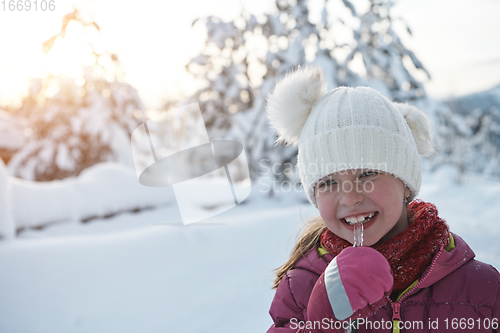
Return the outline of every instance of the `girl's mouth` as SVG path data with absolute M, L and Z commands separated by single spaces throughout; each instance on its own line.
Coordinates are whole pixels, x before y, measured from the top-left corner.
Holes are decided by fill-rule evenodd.
M 374 218 L 379 213 L 376 211 L 365 215 L 353 216 L 345 218 L 341 218 L 342 221 L 347 224 L 351 226 L 356 225 L 354 224 L 360 223 L 364 224 L 368 222 Z

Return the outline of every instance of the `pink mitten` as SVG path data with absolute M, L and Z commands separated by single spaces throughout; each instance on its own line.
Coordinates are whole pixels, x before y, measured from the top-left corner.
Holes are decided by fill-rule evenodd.
M 386 259 L 377 251 L 369 247 L 348 247 L 332 260 L 313 288 L 309 301 L 307 310 L 308 320 L 322 320 L 326 318 L 334 318 L 340 321 L 351 319 L 370 317 L 382 306 L 387 303 L 393 284 L 393 279 L 390 266 Z

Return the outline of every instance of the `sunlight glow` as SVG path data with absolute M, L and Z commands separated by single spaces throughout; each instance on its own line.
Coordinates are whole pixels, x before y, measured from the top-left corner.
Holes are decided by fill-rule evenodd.
M 93 56 L 89 47 L 84 43 L 85 32 L 82 27 L 73 21 L 68 24 L 67 32 L 65 38 L 57 37 L 53 47 L 44 58 L 44 68 L 51 74 L 55 76 L 68 76 L 74 78 L 81 76 L 82 64 L 86 63 Z
M 96 63 L 106 67 L 110 60 L 105 57 L 96 59 L 90 47 L 75 40 L 58 38 L 52 50 L 44 56 L 41 51 L 43 42 L 60 31 L 62 17 L 72 11 L 73 1 L 81 2 L 79 7 L 92 8 L 102 32 L 102 44 L 95 44 L 95 50 L 98 54 L 104 49 L 116 53 L 123 67 L 126 81 L 134 86 L 147 106 L 160 107 L 164 99 L 194 92 L 195 88 L 191 79 L 185 72 L 185 62 L 197 55 L 204 42 L 204 24 L 190 25 L 196 18 L 215 15 L 227 20 L 238 15 L 241 3 L 249 11 L 259 13 L 274 10 L 274 1 L 255 0 L 231 1 L 227 0 L 213 1 L 190 0 L 173 5 L 170 1 L 161 2 L 144 0 L 140 6 L 149 10 L 139 11 L 137 3 L 112 0 L 85 1 L 73 0 L 66 2 L 58 2 L 54 12 L 0 12 L 0 105 L 18 104 L 28 91 L 30 79 L 34 77 L 44 77 L 47 73 L 81 77 L 80 63 L 89 66 Z M 405 18 L 414 32 L 412 37 L 401 34 L 402 41 L 409 49 L 413 50 L 433 76 L 433 81 L 426 82 L 428 92 L 444 96 L 452 92 L 461 93 L 486 88 L 498 82 L 499 64 L 475 65 L 477 61 L 499 58 L 500 46 L 496 32 L 500 23 L 495 17 L 499 7 L 498 2 L 481 0 L 479 5 L 463 0 L 445 0 L 437 2 L 423 0 L 419 2 L 401 1 L 394 6 L 392 15 Z M 329 13 L 336 13 L 348 26 L 357 22 L 341 2 L 328 1 Z M 338 22 L 333 22 L 334 32 L 329 38 L 337 44 L 350 43 L 353 35 Z M 79 28 L 76 23 L 75 27 L 68 26 L 68 38 L 72 32 L 77 38 Z M 342 49 L 336 49 L 333 54 L 341 60 L 346 56 Z M 323 0 L 311 0 L 317 7 L 323 4 Z M 464 16 L 471 20 L 468 25 L 462 23 Z M 365 1 L 351 0 L 357 6 Z M 321 19 L 318 13 L 313 11 L 317 21 Z M 448 8 L 458 11 L 451 15 Z M 422 20 L 424 12 L 426 19 L 425 25 Z

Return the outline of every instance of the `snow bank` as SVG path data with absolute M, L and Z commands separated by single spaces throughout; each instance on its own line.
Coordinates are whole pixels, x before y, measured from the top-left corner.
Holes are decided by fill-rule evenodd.
M 496 180 L 490 180 L 479 177 L 471 176 L 463 178 L 455 167 L 444 166 L 432 174 L 424 174 L 422 188 L 419 198 L 434 203 L 439 211 L 439 216 L 447 222 L 452 232 L 456 233 L 466 241 L 475 253 L 478 259 L 500 268 L 500 244 L 498 240 L 500 236 L 500 224 L 496 222 L 500 213 L 500 206 L 497 201 L 500 196 L 500 182 Z M 463 183 L 458 183 L 459 179 L 463 179 Z
M 152 188 L 141 185 L 136 176 L 134 170 L 123 165 L 114 163 L 101 163 L 83 171 L 78 177 L 48 182 L 40 182 L 28 181 L 12 177 L 8 181 L 10 185 L 13 218 L 16 229 L 38 227 L 57 222 L 82 220 L 94 217 L 100 217 L 125 211 L 167 204 L 175 200 L 171 188 Z M 0 197 L 9 198 L 7 188 L 0 179 Z M 3 219 L 0 223 L 0 234 L 6 234 L 9 227 Z
M 25 133 L 26 125 L 23 119 L 14 117 L 13 115 L 5 111 L 0 110 L 0 133 L 2 133 L 0 140 L 0 149 L 5 149 L 10 151 L 14 151 L 20 149 L 24 145 L 26 141 L 26 137 Z
M 8 239 L 14 237 L 15 231 L 13 222 L 11 209 L 9 191 L 10 193 L 9 175 L 4 163 L 0 157 L 0 238 L 4 237 Z

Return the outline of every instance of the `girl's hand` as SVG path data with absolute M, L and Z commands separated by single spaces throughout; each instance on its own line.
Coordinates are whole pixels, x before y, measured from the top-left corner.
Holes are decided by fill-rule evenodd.
M 308 304 L 307 316 L 309 321 L 329 321 L 333 320 L 342 321 L 372 316 L 380 307 L 387 303 L 393 286 L 393 279 L 390 266 L 386 259 L 377 251 L 369 247 L 348 247 L 332 260 L 313 288 Z

